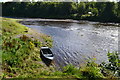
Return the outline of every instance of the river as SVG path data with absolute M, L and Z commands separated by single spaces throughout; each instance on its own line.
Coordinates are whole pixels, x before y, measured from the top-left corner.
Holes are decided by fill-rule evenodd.
M 51 50 L 55 54 L 55 58 L 54 61 L 56 66 L 59 67 L 64 66 L 68 64 L 72 64 L 76 66 L 82 65 L 85 62 L 89 60 L 95 60 L 96 63 L 100 63 L 104 61 L 104 62 L 108 62 L 107 60 L 107 56 L 108 50 L 109 52 L 118 51 L 118 27 L 120 26 L 119 24 L 111 23 L 107 24 L 107 23 L 94 22 L 84 21 L 76 21 L 70 22 L 62 21 L 44 20 L 25 19 L 24 19 L 21 23 L 25 25 L 30 28 L 32 28 L 36 30 L 41 33 L 44 33 L 51 36 L 53 40 L 53 46 Z

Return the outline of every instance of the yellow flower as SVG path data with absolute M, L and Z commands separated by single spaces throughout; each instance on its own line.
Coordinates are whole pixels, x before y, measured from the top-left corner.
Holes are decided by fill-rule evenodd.
M 34 45 L 31 41 L 30 44 L 33 48 L 34 46 Z

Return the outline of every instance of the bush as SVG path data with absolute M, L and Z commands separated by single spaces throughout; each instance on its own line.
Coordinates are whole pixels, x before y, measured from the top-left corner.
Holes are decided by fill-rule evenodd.
M 20 37 L 20 38 L 4 40 L 4 43 L 2 44 L 3 46 L 3 69 L 5 72 L 9 72 L 11 74 L 17 74 L 15 75 L 21 74 L 22 76 L 22 73 L 27 73 L 25 72 L 30 73 L 28 72 L 34 69 L 35 70 L 38 65 L 41 66 L 39 65 L 41 64 L 36 64 L 35 61 L 40 61 L 40 55 L 38 50 L 38 52 L 34 51 L 36 50 L 34 49 L 38 47 L 35 47 L 34 41 L 32 40 L 28 37 L 24 35 Z M 37 44 L 39 47 L 37 48 L 41 47 L 39 46 L 41 45 Z M 12 75 L 9 77 L 13 77 L 13 75 Z M 9 76 L 9 74 L 7 75 Z M 36 44 L 36 41 L 35 42 Z
M 120 77 L 120 60 L 119 53 L 115 52 L 111 53 L 108 52 L 107 56 L 108 56 L 109 63 L 107 64 L 103 62 L 101 65 L 102 67 L 102 73 L 106 76 L 116 77 Z
M 91 79 L 95 79 L 104 78 L 104 77 L 100 70 L 102 68 L 98 66 L 99 65 L 94 62 L 88 62 L 86 66 L 81 68 L 80 71 L 83 79 L 84 78 Z
M 69 75 L 74 75 L 80 72 L 78 70 L 75 66 L 71 65 L 68 65 L 64 67 L 63 72 L 64 73 L 71 74 Z

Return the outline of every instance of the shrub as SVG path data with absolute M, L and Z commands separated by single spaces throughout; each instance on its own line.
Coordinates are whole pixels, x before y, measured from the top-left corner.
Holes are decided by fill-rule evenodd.
M 120 77 L 120 60 L 119 53 L 117 52 L 109 53 L 109 51 L 107 55 L 108 57 L 109 63 L 107 64 L 103 62 L 101 65 L 102 67 L 102 73 L 106 76 L 119 77 Z
M 78 73 L 78 69 L 74 66 L 72 65 L 68 65 L 63 68 L 63 73 L 65 73 L 73 75 Z
M 85 67 L 81 67 L 80 71 L 82 76 L 82 78 L 93 79 L 95 79 L 104 78 L 104 77 L 100 70 L 101 68 L 94 62 L 88 62 L 86 66 Z
M 17 74 L 15 75 L 25 73 L 31 71 L 33 68 L 36 69 L 36 67 L 33 67 L 41 64 L 36 64 L 35 61 L 39 61 L 40 59 L 39 51 L 37 52 L 35 52 L 35 45 L 33 40 L 32 40 L 28 37 L 24 35 L 19 38 L 15 38 L 15 39 L 10 38 L 6 40 L 4 40 L 2 48 L 3 50 L 3 69 L 5 72 L 9 72 L 11 74 Z M 40 48 L 40 44 L 36 44 L 39 46 Z M 13 77 L 13 75 L 10 75 L 10 77 Z M 24 72 L 25 71 L 27 72 Z M 9 77 L 9 74 L 8 75 Z

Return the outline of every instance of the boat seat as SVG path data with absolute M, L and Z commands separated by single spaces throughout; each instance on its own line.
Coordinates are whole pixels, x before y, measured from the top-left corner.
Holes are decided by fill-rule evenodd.
M 43 54 L 47 57 L 53 56 L 52 55 L 52 54 Z

